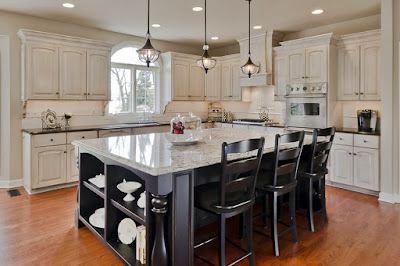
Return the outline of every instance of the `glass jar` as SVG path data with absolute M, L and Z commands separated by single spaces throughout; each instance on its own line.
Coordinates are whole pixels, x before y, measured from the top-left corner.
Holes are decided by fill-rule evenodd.
M 187 133 L 192 132 L 198 132 L 202 130 L 202 123 L 201 119 L 193 114 L 194 113 L 189 112 L 189 115 L 184 119 L 185 125 L 185 131 L 186 129 Z
M 183 117 L 178 113 L 177 116 L 172 119 L 170 123 L 170 133 L 173 134 L 184 134 L 185 128 L 185 118 Z

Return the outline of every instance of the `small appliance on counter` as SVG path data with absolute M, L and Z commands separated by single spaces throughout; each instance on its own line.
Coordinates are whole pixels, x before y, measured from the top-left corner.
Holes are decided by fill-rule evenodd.
M 358 130 L 361 132 L 375 132 L 376 130 L 377 121 L 378 115 L 378 111 L 376 110 L 371 110 L 368 109 L 364 110 L 358 110 L 357 112 Z

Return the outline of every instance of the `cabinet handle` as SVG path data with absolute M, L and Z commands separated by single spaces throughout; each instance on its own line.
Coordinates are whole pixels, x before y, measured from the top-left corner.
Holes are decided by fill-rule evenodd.
M 357 154 L 355 153 L 352 154 L 355 156 L 357 156 Z
M 359 95 L 360 94 L 356 92 L 355 95 Z
M 64 151 L 65 155 L 67 152 L 68 151 Z
M 58 92 L 54 93 L 57 95 L 60 93 Z
M 87 93 L 87 95 L 90 95 L 90 93 Z
M 84 93 L 84 95 L 87 95 L 87 93 Z
M 339 140 L 344 140 L 341 138 L 339 138 Z
M 307 79 L 310 78 L 306 76 L 305 78 Z
M 82 139 L 85 139 L 85 136 L 82 136 Z
M 363 95 L 365 93 L 360 92 L 360 95 Z
M 351 151 L 350 153 L 349 151 L 349 155 L 352 155 Z
M 364 139 L 364 143 L 367 143 L 366 139 L 365 141 Z
M 51 143 L 53 140 L 54 139 L 50 139 Z
M 305 79 L 305 77 L 302 77 L 302 79 Z

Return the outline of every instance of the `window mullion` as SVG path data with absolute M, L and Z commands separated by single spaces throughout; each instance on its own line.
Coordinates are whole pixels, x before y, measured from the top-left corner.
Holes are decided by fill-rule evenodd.
M 133 74 L 132 81 L 133 81 L 132 84 L 131 89 L 132 87 L 132 95 L 131 99 L 132 103 L 132 113 L 136 113 L 136 82 L 136 71 L 137 71 L 136 67 L 132 67 L 132 76 Z

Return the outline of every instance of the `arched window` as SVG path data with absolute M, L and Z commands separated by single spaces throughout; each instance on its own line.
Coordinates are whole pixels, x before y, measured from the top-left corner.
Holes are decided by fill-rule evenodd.
M 152 63 L 148 69 L 145 64 L 139 60 L 136 50 L 141 48 L 137 45 L 125 45 L 114 53 L 111 58 L 111 100 L 108 105 L 108 114 L 115 114 L 149 113 L 156 113 L 159 109 L 158 102 L 160 69 L 158 65 Z

